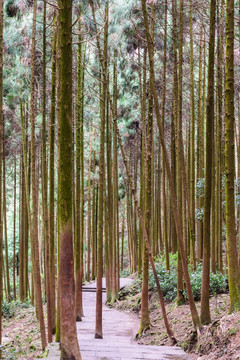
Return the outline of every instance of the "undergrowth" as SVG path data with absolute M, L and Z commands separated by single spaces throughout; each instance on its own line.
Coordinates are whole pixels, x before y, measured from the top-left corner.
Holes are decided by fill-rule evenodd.
M 165 266 L 164 257 L 160 256 L 155 259 L 155 264 L 158 277 L 162 289 L 163 295 L 165 300 L 173 301 L 177 295 L 177 255 L 170 254 L 170 271 L 167 271 Z M 214 295 L 228 292 L 228 282 L 227 275 L 217 271 L 216 274 L 210 273 L 210 295 Z M 189 272 L 193 293 L 194 298 L 196 301 L 200 300 L 201 293 L 202 271 L 202 265 L 201 263 L 197 265 L 196 271 L 192 271 L 189 265 Z M 142 280 L 141 276 L 135 280 L 130 286 L 123 289 L 120 293 L 120 299 L 129 296 L 133 296 L 141 292 Z M 155 279 L 151 268 L 149 271 L 149 290 L 157 291 Z M 187 293 L 184 289 L 184 295 L 187 300 Z
M 5 299 L 2 304 L 2 316 L 9 319 L 13 317 L 14 317 L 16 309 L 17 308 L 28 308 L 32 306 L 30 301 L 26 300 L 25 302 L 15 301 L 7 302 Z

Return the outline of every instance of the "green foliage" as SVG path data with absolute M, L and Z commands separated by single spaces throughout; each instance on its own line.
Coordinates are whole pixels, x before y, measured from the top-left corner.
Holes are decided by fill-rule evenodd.
M 177 255 L 170 254 L 170 271 L 167 271 L 165 265 L 163 256 L 156 257 L 155 263 L 157 274 L 159 279 L 163 294 L 165 300 L 172 301 L 176 298 L 177 294 Z M 210 295 L 225 293 L 228 291 L 228 282 L 227 275 L 217 272 L 216 274 L 210 273 Z M 194 298 L 196 301 L 200 300 L 201 293 L 202 271 L 202 264 L 198 264 L 196 271 L 191 271 L 190 266 L 189 269 L 190 279 L 192 287 Z M 140 277 L 139 279 L 135 280 L 132 285 L 124 289 L 120 293 L 120 298 L 123 298 L 127 296 L 132 296 L 142 291 L 141 290 L 142 281 Z M 149 290 L 157 291 L 156 284 L 152 269 L 150 269 L 149 274 Z M 187 293 L 184 289 L 184 295 L 187 300 Z
M 170 271 L 167 271 L 165 265 L 164 261 L 164 257 L 161 256 L 157 258 L 155 263 L 156 267 L 157 274 L 159 279 L 163 294 L 165 300 L 168 300 L 173 301 L 175 298 L 177 294 L 177 254 L 172 255 L 171 253 L 170 256 Z M 156 290 L 156 284 L 152 269 L 150 269 L 149 274 L 149 288 L 152 289 Z
M 227 275 L 219 272 L 215 273 L 217 274 L 210 273 L 210 285 L 209 289 L 210 291 L 210 295 L 220 294 L 222 293 L 226 293 L 228 289 L 228 284 Z M 196 271 L 190 273 L 190 277 L 194 298 L 196 300 L 200 300 L 201 294 L 202 271 L 202 264 L 198 264 Z M 185 292 L 185 296 L 187 297 L 186 290 Z
M 26 299 L 24 302 L 20 302 L 18 299 L 15 303 L 15 306 L 20 308 L 27 309 L 32 307 L 31 301 L 30 299 Z
M 2 316 L 9 319 L 10 318 L 14 317 L 16 309 L 17 308 L 26 309 L 32 307 L 31 301 L 29 300 L 24 301 L 26 302 L 20 302 L 19 300 L 15 301 L 7 302 L 5 299 L 2 304 Z
M 15 304 L 16 303 L 12 302 L 3 301 L 2 306 L 2 316 L 6 318 L 12 318 L 14 316 L 15 312 Z
M 129 276 L 130 274 L 130 270 L 128 267 L 127 269 L 123 269 L 122 273 L 121 271 L 121 276 L 119 277 L 124 278 L 125 278 Z
M 142 281 L 140 278 L 137 278 L 132 284 L 123 288 L 119 293 L 119 299 L 122 299 L 127 297 L 128 296 L 134 296 L 140 292 L 141 291 Z

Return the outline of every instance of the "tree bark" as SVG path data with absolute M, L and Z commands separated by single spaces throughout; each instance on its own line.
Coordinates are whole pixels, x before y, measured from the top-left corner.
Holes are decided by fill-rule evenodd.
M 229 312 L 238 311 L 240 310 L 240 276 L 237 253 L 236 231 L 235 212 L 234 185 L 235 166 L 234 131 L 234 0 L 227 0 L 226 15 L 226 55 L 225 100 L 225 171 L 226 175 L 225 190 L 226 204 L 225 208 L 226 224 L 226 238 L 227 252 L 228 272 L 230 303 Z
M 206 150 L 205 185 L 204 210 L 203 239 L 203 268 L 202 279 L 201 302 L 201 320 L 203 324 L 207 324 L 211 322 L 209 303 L 209 292 L 210 270 L 210 228 L 211 205 L 212 189 L 212 157 L 213 145 L 214 123 L 214 58 L 215 36 L 215 22 L 216 0 L 211 0 L 210 11 L 210 39 L 209 46 L 208 69 L 208 88 L 207 99 L 206 122 Z
M 59 146 L 59 219 L 60 231 L 59 276 L 59 294 L 60 316 L 61 357 L 61 360 L 80 360 L 81 358 L 77 336 L 75 309 L 75 294 L 74 271 L 73 240 L 72 215 L 72 120 L 72 0 L 59 0 L 60 10 L 60 34 L 61 54 L 60 67 L 61 75 L 60 98 L 61 102 L 60 107 L 60 123 Z

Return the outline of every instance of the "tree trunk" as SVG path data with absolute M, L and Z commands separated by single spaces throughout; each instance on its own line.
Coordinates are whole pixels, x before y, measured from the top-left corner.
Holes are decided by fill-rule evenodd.
M 17 168 L 16 161 L 17 163 L 16 156 L 15 154 L 14 159 L 14 212 L 13 217 L 14 215 L 13 224 L 13 289 L 14 299 L 16 302 L 16 186 L 17 188 L 16 179 Z
M 231 312 L 240 310 L 240 274 L 238 265 L 236 235 L 235 210 L 234 187 L 235 164 L 234 133 L 234 0 L 227 0 L 226 15 L 226 75 L 225 82 L 226 80 L 225 89 L 225 168 L 226 178 L 225 189 L 226 205 L 225 209 L 226 223 L 226 240 L 227 250 L 228 272 L 230 303 L 229 311 Z
M 73 240 L 72 217 L 72 122 L 72 1 L 66 0 L 60 0 L 60 33 L 61 55 L 61 82 L 60 97 L 61 101 L 60 110 L 60 125 L 59 148 L 59 210 L 60 232 L 59 277 L 59 294 L 60 316 L 61 356 L 61 360 L 80 360 L 81 358 L 77 336 L 75 309 L 75 294 L 74 271 Z
M 180 250 L 182 255 L 182 261 L 184 276 L 185 281 L 187 290 L 189 303 L 193 322 L 194 326 L 197 328 L 201 326 L 199 317 L 197 311 L 193 296 L 188 270 L 187 260 L 185 254 L 185 250 L 184 243 L 182 235 L 182 230 L 181 223 L 179 220 L 179 214 L 177 205 L 176 201 L 174 184 L 169 163 L 166 146 L 161 124 L 161 120 L 160 111 L 158 100 L 158 95 L 156 89 L 155 74 L 152 50 L 153 46 L 149 32 L 149 26 L 145 1 L 142 0 L 142 5 L 144 20 L 144 25 L 146 33 L 147 43 L 148 49 L 150 73 L 152 80 L 151 84 L 154 101 L 155 111 L 157 120 L 157 124 L 159 128 L 160 139 L 165 160 L 166 170 L 170 187 L 172 208 L 174 215 L 175 222 L 179 245 Z
M 48 338 L 48 342 L 51 343 L 52 341 L 52 320 L 51 318 L 52 314 L 51 309 L 50 270 L 50 258 L 49 235 L 48 224 L 49 226 L 48 217 L 48 187 L 47 164 L 47 159 L 46 126 L 46 8 L 47 4 L 44 1 L 43 8 L 43 75 L 43 79 L 42 112 L 42 199 L 43 221 L 44 250 L 45 268 L 46 289 L 47 307 L 47 320 Z
M 55 334 L 56 330 L 56 304 L 55 267 L 55 210 L 54 212 L 55 204 L 54 198 L 55 182 L 54 170 L 55 154 L 55 143 L 55 127 L 56 113 L 55 109 L 56 105 L 56 39 L 56 26 L 54 26 L 54 30 L 52 42 L 52 71 L 51 94 L 51 100 L 50 123 L 49 136 L 50 140 L 49 149 L 49 245 L 50 261 L 49 265 L 50 275 L 51 305 L 52 334 Z M 56 25 L 56 17 L 54 20 L 54 25 Z
M 211 208 L 212 186 L 212 157 L 213 145 L 214 123 L 214 57 L 215 35 L 215 22 L 216 0 L 211 0 L 210 15 L 210 40 L 209 47 L 208 70 L 208 88 L 207 99 L 206 122 L 206 150 L 205 185 L 204 210 L 203 239 L 203 268 L 202 279 L 201 302 L 201 320 L 203 324 L 207 324 L 211 322 L 209 303 L 210 255 L 210 224 Z
M 3 145 L 2 143 L 3 123 L 3 110 L 2 112 L 3 104 L 3 4 L 4 0 L 0 0 L 0 204 L 2 204 L 2 149 Z M 3 248 L 2 225 L 2 208 L 0 205 L 0 309 L 2 309 L 3 287 L 3 253 L 2 248 Z M 2 311 L 0 311 L 0 346 L 2 343 Z M 0 348 L 0 358 L 2 358 L 2 354 L 1 347 Z

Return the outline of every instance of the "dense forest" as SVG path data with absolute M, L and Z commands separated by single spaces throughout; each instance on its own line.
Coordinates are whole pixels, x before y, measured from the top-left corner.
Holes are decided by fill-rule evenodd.
M 0 308 L 0 344 L 2 338 L 4 317 L 11 304 L 27 304 L 35 307 L 43 351 L 53 340 L 61 343 L 61 360 L 81 359 L 76 324 L 85 318 L 82 285 L 96 281 L 96 306 L 95 339 L 104 339 L 102 278 L 106 278 L 106 304 L 114 307 L 120 296 L 120 278 L 133 275 L 139 287 L 140 299 L 138 339 L 150 328 L 149 293 L 151 287 L 157 295 L 166 333 L 172 345 L 178 343 L 178 336 L 166 310 L 166 301 L 175 301 L 177 306 L 188 304 L 193 333 L 199 339 L 204 327 L 212 323 L 210 300 L 212 295 L 229 292 L 229 304 L 225 314 L 240 313 L 240 16 L 240 2 L 232 0 L 24 0 L 0 0 Z M 4 345 L 0 349 L 0 357 L 6 359 Z

